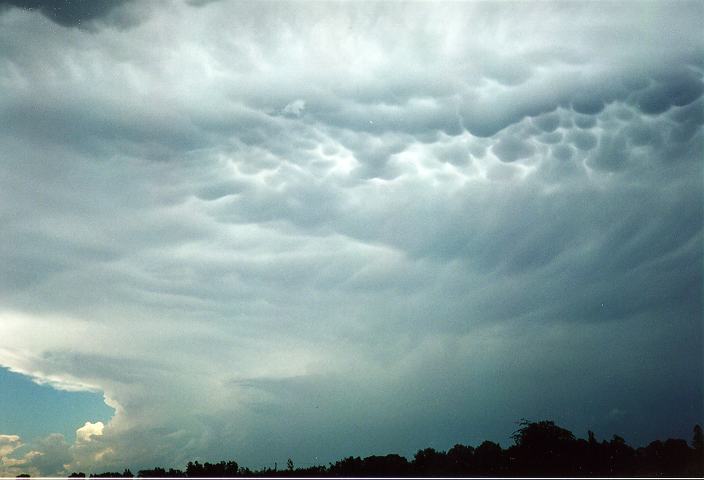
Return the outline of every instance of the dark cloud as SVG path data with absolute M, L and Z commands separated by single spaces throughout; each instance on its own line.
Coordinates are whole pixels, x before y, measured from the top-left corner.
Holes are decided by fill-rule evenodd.
M 684 70 L 669 73 L 666 78 L 660 78 L 651 81 L 649 86 L 638 92 L 634 96 L 634 103 L 639 107 L 641 111 L 647 114 L 656 114 L 665 112 L 672 106 L 684 106 L 693 102 L 699 98 L 704 91 L 704 87 L 701 71 Z
M 567 137 L 567 141 L 571 143 L 576 147 L 581 150 L 589 150 L 595 147 L 597 143 L 597 137 L 593 134 L 589 132 L 582 130 L 573 130 L 569 132 Z
M 575 112 L 583 114 L 592 115 L 596 114 L 602 111 L 604 107 L 604 101 L 597 96 L 592 96 L 592 97 L 580 94 L 574 99 L 573 98 L 571 105 Z
M 492 148 L 493 153 L 503 162 L 512 162 L 529 156 L 534 153 L 534 148 L 530 143 L 507 136 L 497 142 Z
M 553 156 L 559 160 L 565 161 L 571 159 L 574 153 L 573 148 L 568 145 L 561 144 L 556 146 L 552 148 L 552 152 Z
M 84 25 L 88 22 L 105 18 L 113 11 L 131 0 L 2 0 L 0 3 L 0 12 L 3 7 L 15 7 L 30 11 L 37 10 L 57 24 L 67 27 L 74 27 Z
M 560 117 L 555 113 L 543 115 L 534 119 L 534 123 L 541 129 L 546 132 L 551 132 L 555 131 L 560 124 Z
M 580 128 L 584 129 L 588 129 L 594 127 L 596 123 L 596 117 L 589 115 L 577 115 L 574 119 L 576 125 Z
M 544 133 L 536 137 L 539 142 L 549 144 L 553 144 L 561 142 L 563 138 L 563 133 L 554 131 L 549 133 Z
M 625 167 L 629 160 L 630 152 L 627 148 L 626 137 L 621 134 L 605 134 L 600 137 L 598 146 L 589 159 L 590 165 L 595 168 L 610 171 L 614 171 L 619 170 Z

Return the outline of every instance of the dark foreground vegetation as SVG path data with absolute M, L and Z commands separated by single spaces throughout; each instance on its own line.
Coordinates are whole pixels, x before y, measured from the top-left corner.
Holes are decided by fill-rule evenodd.
M 402 456 L 394 454 L 365 457 L 348 457 L 326 466 L 296 468 L 290 458 L 285 469 L 271 468 L 256 471 L 241 467 L 234 461 L 211 463 L 189 462 L 185 470 L 158 468 L 139 471 L 137 477 L 290 477 L 409 476 L 647 476 L 675 476 L 702 477 L 704 473 L 704 438 L 700 425 L 695 426 L 690 446 L 684 439 L 655 440 L 645 447 L 632 448 L 621 437 L 614 435 L 610 441 L 598 441 L 590 430 L 587 439 L 578 439 L 569 431 L 556 425 L 551 421 L 530 422 L 522 421 L 513 436 L 514 445 L 504 448 L 492 441 L 485 441 L 476 447 L 459 444 L 444 452 L 429 448 L 419 450 L 411 461 Z M 89 477 L 134 477 L 130 469 L 123 472 L 107 472 Z M 74 473 L 70 477 L 85 477 L 85 473 Z

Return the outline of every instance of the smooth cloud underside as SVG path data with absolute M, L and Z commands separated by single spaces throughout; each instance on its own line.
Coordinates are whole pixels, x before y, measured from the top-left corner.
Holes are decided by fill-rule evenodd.
M 186 460 L 232 458 L 251 466 L 291 457 L 299 464 L 325 462 L 348 454 L 407 453 L 431 444 L 439 448 L 486 438 L 505 439 L 519 417 L 551 417 L 574 429 L 623 434 L 635 442 L 687 433 L 702 411 L 702 170 L 703 132 L 702 3 L 363 3 L 79 2 L 58 14 L 43 2 L 8 2 L 0 12 L 0 212 L 0 364 L 61 389 L 101 391 L 116 414 L 106 425 L 87 418 L 74 440 L 54 434 L 26 445 L 12 432 L 0 432 L 0 473 L 10 475 L 183 465 Z

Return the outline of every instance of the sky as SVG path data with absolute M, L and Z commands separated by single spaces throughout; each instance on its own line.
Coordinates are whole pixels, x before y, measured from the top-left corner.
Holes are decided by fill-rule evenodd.
M 693 425 L 704 420 L 703 296 L 704 10 L 703 2 L 378 2 L 94 1 L 0 0 L 0 409 L 0 464 L 0 475 L 114 471 L 227 459 L 252 467 L 325 463 L 350 455 L 399 453 L 493 440 L 507 446 L 520 418 L 553 420 L 582 438 L 591 428 L 601 440 L 617 433 L 635 446 L 670 437 L 690 438 Z
M 105 422 L 111 417 L 113 410 L 104 403 L 102 396 L 95 392 L 69 392 L 38 385 L 26 376 L 0 369 L 0 427 L 0 432 L 12 432 L 24 438 L 38 440 L 49 432 L 60 433 L 67 438 L 74 439 L 76 426 L 83 426 L 87 418 Z

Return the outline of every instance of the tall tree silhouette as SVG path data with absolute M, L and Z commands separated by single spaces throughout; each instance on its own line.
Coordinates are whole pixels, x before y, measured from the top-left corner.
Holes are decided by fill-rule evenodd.
M 704 452 L 704 436 L 701 425 L 697 424 L 693 429 L 692 446 L 696 452 Z
M 534 472 L 549 475 L 568 472 L 572 473 L 577 470 L 576 453 L 577 445 L 574 435 L 569 431 L 556 425 L 551 421 L 530 422 L 525 419 L 519 423 L 520 427 L 512 436 L 516 446 L 511 450 L 510 454 L 518 470 L 525 472 Z

